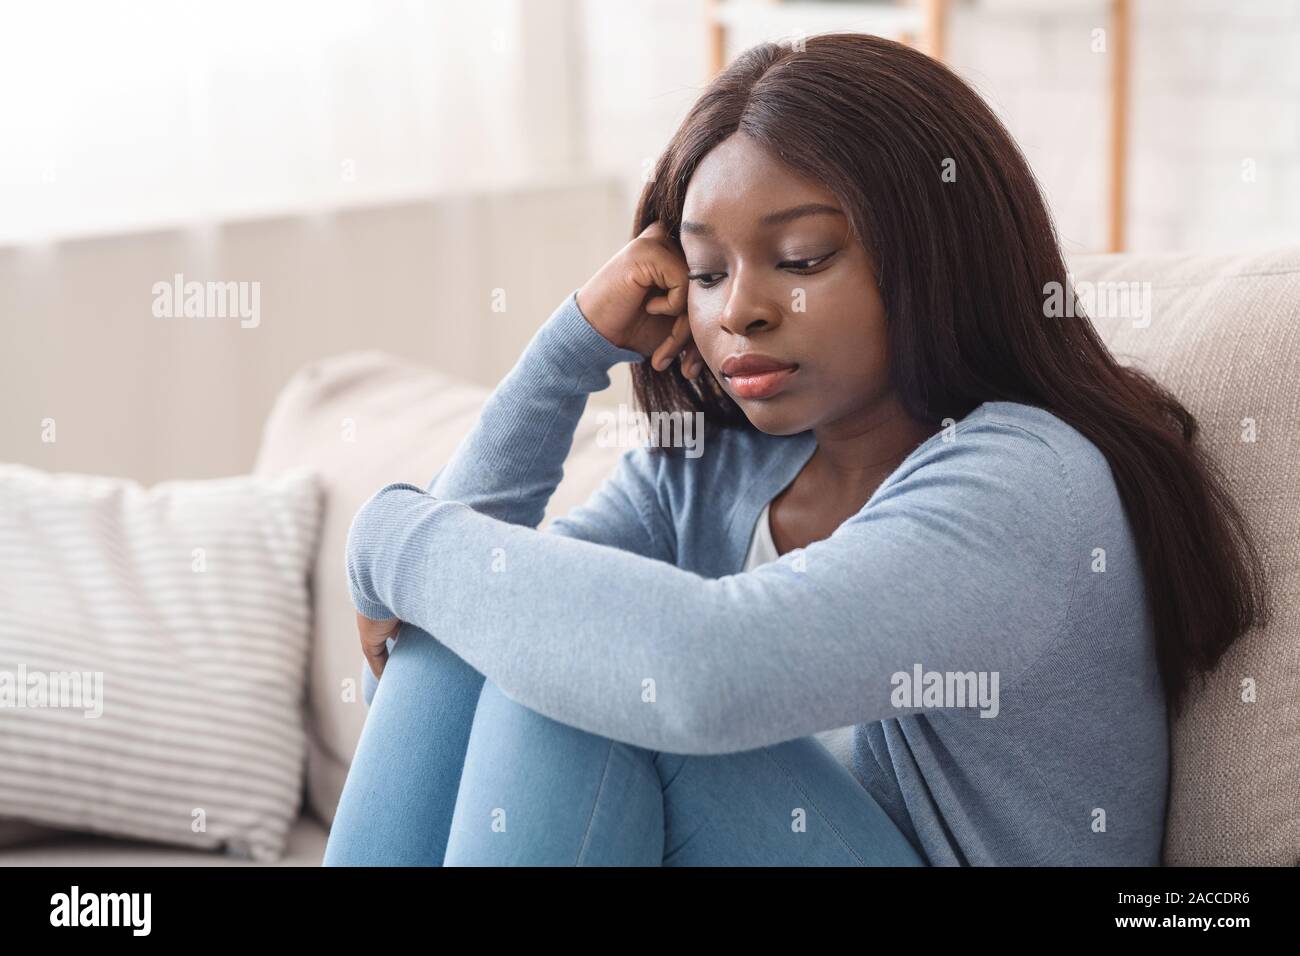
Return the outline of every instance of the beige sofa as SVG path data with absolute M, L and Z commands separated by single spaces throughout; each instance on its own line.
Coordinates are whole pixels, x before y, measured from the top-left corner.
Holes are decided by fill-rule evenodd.
M 1300 249 L 1250 256 L 1086 256 L 1073 260 L 1073 278 L 1099 294 L 1091 314 L 1106 341 L 1121 360 L 1140 364 L 1172 387 L 1199 419 L 1202 439 L 1227 476 L 1257 533 L 1271 573 L 1275 610 L 1271 623 L 1236 646 L 1171 733 L 1174 757 L 1165 854 L 1167 864 L 1294 865 L 1300 862 Z M 351 515 L 370 492 L 390 480 L 426 483 L 474 422 L 487 391 L 373 351 L 350 354 L 304 367 L 282 391 L 266 424 L 256 470 L 270 473 L 305 464 L 320 471 L 329 494 L 314 578 L 315 632 L 305 710 L 310 748 L 302 814 L 281 865 L 316 865 L 366 712 L 358 684 L 361 663 L 343 574 L 342 549 Z M 218 855 L 103 838 L 41 833 L 26 845 L 0 849 L 0 865 L 258 865 Z M 596 445 L 596 408 L 590 408 L 576 435 L 564 480 L 548 510 L 547 520 L 586 500 L 623 450 Z M 1116 291 L 1137 294 L 1120 314 L 1102 315 Z M 1247 678 L 1258 688 L 1255 703 L 1243 702 L 1239 689 Z M 1148 292 L 1150 312 L 1133 311 Z

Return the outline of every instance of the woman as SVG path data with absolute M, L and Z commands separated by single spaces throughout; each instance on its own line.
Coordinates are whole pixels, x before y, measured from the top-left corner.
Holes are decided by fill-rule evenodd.
M 711 84 L 674 136 L 641 198 L 633 241 L 555 311 L 487 403 L 479 423 L 427 489 L 389 484 L 357 513 L 348 542 L 348 573 L 367 659 L 369 713 L 328 843 L 325 864 L 812 865 L 1158 864 L 1168 778 L 1167 716 L 1179 713 L 1191 684 L 1264 614 L 1259 564 L 1240 516 L 1196 446 L 1193 417 L 1158 383 L 1113 361 L 1086 318 L 1049 318 L 1048 288 L 1069 280 L 1048 214 L 1025 159 L 982 100 L 944 66 L 901 45 L 864 35 L 812 37 L 800 52 L 769 43 L 747 52 Z M 671 448 L 634 448 L 588 503 L 537 532 L 586 400 L 619 361 L 631 361 L 641 410 L 704 414 L 705 454 L 692 459 Z M 852 727 L 847 768 L 826 749 L 829 732 Z

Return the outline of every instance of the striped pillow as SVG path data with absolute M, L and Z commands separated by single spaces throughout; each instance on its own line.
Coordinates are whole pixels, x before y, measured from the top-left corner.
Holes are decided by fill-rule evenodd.
M 48 473 L 17 465 L 0 465 L 0 816 L 59 828 L 223 850 L 265 862 L 279 859 L 301 804 L 305 752 L 303 703 L 310 620 L 307 579 L 316 544 L 320 499 L 316 476 L 307 472 L 166 483 L 146 489 L 123 479 Z

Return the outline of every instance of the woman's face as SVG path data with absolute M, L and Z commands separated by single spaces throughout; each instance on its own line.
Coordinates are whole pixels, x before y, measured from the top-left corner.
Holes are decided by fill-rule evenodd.
M 803 179 L 742 133 L 735 133 L 708 153 L 691 178 L 684 203 L 680 241 L 691 275 L 687 304 L 693 340 L 707 366 L 756 427 L 769 434 L 792 435 L 810 428 L 852 424 L 890 394 L 883 305 L 866 250 L 850 236 L 850 225 L 836 197 L 818 183 Z M 795 370 L 748 377 L 723 375 L 729 355 L 765 355 Z

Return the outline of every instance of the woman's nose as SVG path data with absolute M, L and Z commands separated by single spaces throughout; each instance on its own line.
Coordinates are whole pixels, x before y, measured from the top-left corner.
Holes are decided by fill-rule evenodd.
M 750 335 L 759 330 L 779 325 L 781 318 L 780 308 L 771 298 L 765 295 L 753 277 L 744 275 L 744 270 L 738 270 L 731 283 L 727 300 L 722 312 L 720 325 L 733 335 Z

